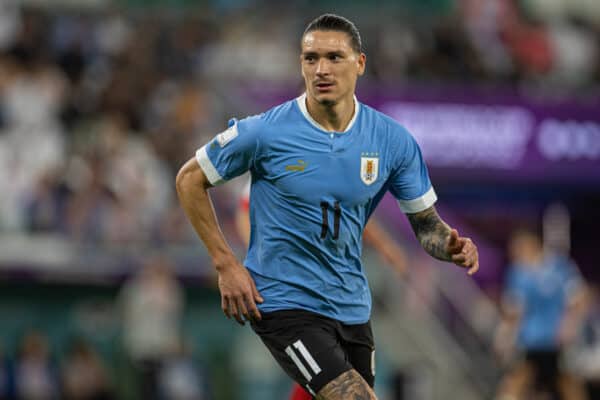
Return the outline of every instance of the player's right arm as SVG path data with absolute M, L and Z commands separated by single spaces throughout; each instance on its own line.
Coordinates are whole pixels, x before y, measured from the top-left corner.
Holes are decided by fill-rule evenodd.
M 457 230 L 453 229 L 440 218 L 434 206 L 432 206 L 424 210 L 414 213 L 407 214 L 410 223 L 416 236 L 424 250 L 433 257 L 443 261 L 452 262 L 460 267 L 467 268 L 469 276 L 473 274 L 479 269 L 478 252 L 477 247 L 470 238 L 460 237 Z
M 390 190 L 398 200 L 401 209 L 407 216 L 413 230 L 423 249 L 431 256 L 442 261 L 452 262 L 460 267 L 468 269 L 468 274 L 471 275 L 478 271 L 479 264 L 477 247 L 470 238 L 460 237 L 458 231 L 452 228 L 441 219 L 435 208 L 434 204 L 437 199 L 429 178 L 427 168 L 418 145 L 412 136 L 407 133 L 399 136 L 401 146 L 395 153 L 402 155 L 399 161 L 399 167 L 392 173 Z
M 260 314 L 255 303 L 263 301 L 248 271 L 237 259 L 226 241 L 218 223 L 208 191 L 211 184 L 195 158 L 193 158 L 186 162 L 177 174 L 176 183 L 177 193 L 181 204 L 186 214 L 200 238 L 204 242 L 218 275 L 218 283 L 221 294 L 223 312 L 229 318 L 233 317 L 243 325 L 243 317 L 260 319 Z

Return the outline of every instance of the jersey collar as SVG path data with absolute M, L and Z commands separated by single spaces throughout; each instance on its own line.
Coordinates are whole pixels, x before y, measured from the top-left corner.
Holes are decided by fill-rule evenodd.
M 301 94 L 296 100 L 301 112 L 304 116 L 312 125 L 321 130 L 328 132 L 323 126 L 313 119 L 307 109 L 306 102 L 306 93 Z M 354 114 L 351 120 L 346 128 L 343 132 L 348 132 L 353 126 L 357 118 L 360 108 L 359 103 L 355 95 L 353 97 L 355 109 L 354 110 Z

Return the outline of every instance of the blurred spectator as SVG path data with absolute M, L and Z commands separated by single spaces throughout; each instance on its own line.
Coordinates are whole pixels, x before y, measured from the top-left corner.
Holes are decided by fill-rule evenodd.
M 3 168 L 5 176 L 0 176 L 0 181 L 6 180 L 13 189 L 0 193 L 0 223 L 10 228 L 23 228 L 19 206 L 26 192 L 30 190 L 43 172 L 59 166 L 65 154 L 65 145 L 63 133 L 58 118 L 61 102 L 66 88 L 64 78 L 55 66 L 40 58 L 36 53 L 38 49 L 28 39 L 22 38 L 22 42 L 14 47 L 10 57 L 0 57 L 0 103 L 2 107 L 3 130 L 2 145 L 11 151 L 0 152 L 0 164 Z M 32 157 L 31 148 L 34 143 L 36 147 L 36 154 Z M 34 24 L 31 20 L 27 26 Z M 32 26 L 31 31 L 37 31 Z
M 197 363 L 193 358 L 189 347 L 182 343 L 178 352 L 164 362 L 160 371 L 158 379 L 160 391 L 162 398 L 172 400 L 210 400 L 212 397 L 209 393 L 207 378 Z
M 178 354 L 181 337 L 181 320 L 184 304 L 183 291 L 175 277 L 167 260 L 158 256 L 150 257 L 138 274 L 123 286 L 120 296 L 120 300 L 123 311 L 123 330 L 125 348 L 140 377 L 142 399 L 156 399 L 158 395 L 158 384 L 159 374 L 165 362 Z
M 504 0 L 460 0 L 461 10 L 463 15 L 467 33 L 469 38 L 477 52 L 485 69 L 489 72 L 486 77 L 489 79 L 489 75 L 505 78 L 510 76 L 514 67 L 508 51 L 501 38 L 499 26 L 504 5 Z
M 496 340 L 496 349 L 506 359 L 515 346 L 523 357 L 516 360 L 501 383 L 499 390 L 498 399 L 515 399 L 548 398 L 542 396 L 554 396 L 566 400 L 577 400 L 586 398 L 582 387 L 579 382 L 560 368 L 559 362 L 562 348 L 574 340 L 581 322 L 584 290 L 584 285 L 577 268 L 572 261 L 562 256 L 545 252 L 539 235 L 531 231 L 522 230 L 514 233 L 510 239 L 509 250 L 511 265 L 508 271 L 503 302 L 503 320 L 498 329 Z
M 598 63 L 598 53 L 597 38 L 593 30 L 589 28 L 583 20 L 579 19 L 568 19 L 556 22 L 550 26 L 549 33 L 553 51 L 555 55 L 555 59 L 551 75 L 551 78 L 568 87 L 582 87 L 592 80 L 595 67 Z
M 108 400 L 114 398 L 111 392 L 109 377 L 103 364 L 99 356 L 90 345 L 80 338 L 71 343 L 70 347 L 63 365 L 61 373 L 63 389 L 63 398 L 67 400 Z
M 90 241 L 98 243 L 106 242 L 111 223 L 118 223 L 125 228 L 130 218 L 119 221 L 113 217 L 118 206 L 118 200 L 107 183 L 106 161 L 97 154 L 94 154 L 85 159 L 75 167 L 83 170 L 78 173 L 84 172 L 68 201 L 67 210 L 67 222 L 69 234 L 74 238 L 83 241 Z
M 50 355 L 50 351 L 47 338 L 40 332 L 31 331 L 26 333 L 21 342 L 20 349 L 14 364 L 14 375 L 16 398 L 23 400 L 47 400 L 59 398 L 59 387 L 56 369 L 51 360 Z
M 100 126 L 98 147 L 104 163 L 104 171 L 107 185 L 116 198 L 116 209 L 112 209 L 114 218 L 106 233 L 109 242 L 126 242 L 134 240 L 146 239 L 144 233 L 150 231 L 156 217 L 164 211 L 170 199 L 170 180 L 166 168 L 158 159 L 153 149 L 149 145 L 144 137 L 130 134 L 127 130 L 126 120 L 119 115 L 112 114 L 103 119 Z
M 28 232 L 34 233 L 45 232 L 65 232 L 66 210 L 67 201 L 71 193 L 69 188 L 61 180 L 60 170 L 48 170 L 39 177 L 37 182 L 32 191 L 25 199 L 25 218 L 24 225 Z
M 504 5 L 501 21 L 499 26 L 502 38 L 508 50 L 511 55 L 517 69 L 517 76 L 522 79 L 527 80 L 545 75 L 552 69 L 555 55 L 552 48 L 547 27 L 539 21 L 521 13 L 520 9 L 516 1 L 506 1 Z

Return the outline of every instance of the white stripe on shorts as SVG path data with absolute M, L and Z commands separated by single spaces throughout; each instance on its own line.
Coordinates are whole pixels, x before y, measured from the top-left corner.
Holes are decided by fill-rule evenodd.
M 307 362 L 316 376 L 318 374 L 322 371 L 320 367 L 309 352 L 301 340 L 297 340 L 293 345 L 300 353 L 302 356 Z
M 375 376 L 375 350 L 373 350 L 371 354 L 371 371 L 373 376 Z
M 306 380 L 309 382 L 312 380 L 312 377 L 308 371 L 290 346 L 289 346 L 287 347 L 286 347 L 285 351 L 295 364 L 298 368 Z

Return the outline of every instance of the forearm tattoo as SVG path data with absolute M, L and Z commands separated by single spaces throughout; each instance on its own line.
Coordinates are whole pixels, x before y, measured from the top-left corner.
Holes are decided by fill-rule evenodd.
M 352 369 L 342 374 L 328 384 L 320 390 L 316 399 L 319 400 L 377 400 L 376 396 L 365 380 L 360 375 L 357 371 Z
M 447 252 L 447 243 L 450 233 L 450 228 L 442 220 L 433 206 L 425 210 L 414 214 L 408 214 L 407 216 L 414 232 L 420 243 L 427 253 L 436 258 L 441 260 L 448 261 L 452 260 Z

